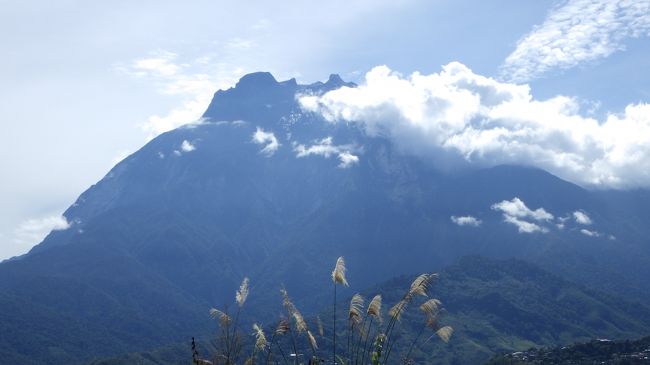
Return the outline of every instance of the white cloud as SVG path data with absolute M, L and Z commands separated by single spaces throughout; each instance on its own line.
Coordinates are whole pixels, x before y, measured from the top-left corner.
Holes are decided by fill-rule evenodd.
M 481 225 L 482 221 L 472 216 L 467 215 L 469 216 L 451 216 L 450 218 L 452 222 L 460 226 L 470 226 L 477 227 Z
M 183 140 L 182 144 L 181 145 L 181 149 L 182 151 L 187 153 L 188 152 L 194 151 L 196 148 L 193 144 L 186 140 Z
M 514 216 L 509 216 L 511 215 L 504 214 L 504 221 L 511 224 L 517 226 L 519 233 L 534 233 L 536 232 L 547 233 L 548 229 L 540 226 L 534 223 L 522 220 Z
M 590 218 L 585 212 L 581 211 L 575 211 L 574 213 L 573 211 L 573 216 L 576 222 L 583 225 L 590 225 L 592 224 L 592 220 Z
M 331 157 L 332 155 L 336 155 L 340 162 L 339 167 L 342 168 L 347 168 L 359 162 L 358 156 L 352 154 L 352 145 L 334 145 L 332 137 L 326 137 L 326 138 L 316 141 L 314 145 L 308 146 L 301 144 L 294 143 L 294 150 L 296 153 L 296 157 L 300 158 L 312 155 L 318 155 L 327 158 Z
M 542 208 L 535 209 L 537 210 L 532 210 L 526 206 L 526 204 L 519 198 L 516 197 L 509 201 L 505 200 L 498 203 L 492 205 L 491 209 L 503 212 L 504 216 L 505 215 L 513 216 L 519 218 L 531 218 L 538 221 L 547 221 L 551 220 L 555 217 Z
M 30 247 L 42 241 L 51 231 L 64 230 L 68 229 L 71 225 L 64 216 L 54 215 L 41 218 L 29 219 L 23 222 L 15 229 L 14 236 L 14 240 L 16 244 L 27 247 Z
M 176 54 L 169 52 L 162 52 L 159 56 L 139 59 L 133 62 L 132 69 L 136 76 L 140 76 L 142 77 L 152 73 L 162 76 L 173 76 L 177 74 L 181 67 L 172 62 L 177 56 Z
M 553 8 L 541 25 L 537 26 L 528 34 L 518 41 L 516 49 L 507 57 L 502 68 L 502 75 L 507 79 L 519 82 L 534 79 L 554 69 L 567 69 L 582 63 L 606 57 L 625 48 L 624 41 L 630 37 L 636 38 L 650 35 L 650 0 L 572 0 L 563 2 L 560 6 Z
M 601 235 L 599 232 L 585 229 L 581 229 L 580 232 L 585 235 L 591 237 L 600 237 Z
M 491 166 L 501 164 L 517 164 L 530 165 L 544 169 L 560 177 L 584 186 L 615 188 L 650 187 L 650 104 L 627 105 L 623 114 L 608 114 L 604 121 L 581 115 L 576 100 L 561 95 L 544 100 L 534 100 L 529 86 L 501 82 L 474 73 L 464 65 L 454 62 L 443 67 L 441 72 L 428 75 L 415 73 L 408 77 L 403 77 L 384 66 L 376 67 L 366 74 L 365 82 L 356 88 L 343 87 L 320 96 L 308 95 L 299 97 L 303 109 L 318 113 L 331 122 L 343 121 L 360 123 L 370 135 L 391 136 L 405 151 L 425 156 L 440 165 L 462 162 L 480 166 Z
M 256 131 L 253 135 L 253 142 L 258 144 L 265 145 L 260 152 L 268 156 L 272 156 L 278 149 L 282 145 L 278 141 L 275 135 L 271 132 L 266 132 L 261 128 L 257 127 Z
M 202 56 L 188 62 L 180 62 L 178 54 L 166 51 L 158 51 L 152 56 L 135 60 L 127 65 L 120 65 L 115 68 L 119 71 L 136 78 L 152 83 L 161 94 L 178 98 L 178 106 L 173 108 L 163 115 L 155 114 L 149 117 L 141 126 L 150 139 L 160 134 L 189 123 L 201 123 L 200 118 L 212 99 L 214 92 L 218 89 L 225 89 L 233 85 L 244 73 L 244 69 L 229 64 L 214 62 L 211 56 Z
M 354 155 L 347 151 L 345 151 L 338 154 L 338 157 L 340 161 L 339 167 L 344 168 L 348 168 L 356 164 L 358 164 L 359 160 L 358 156 Z
M 504 200 L 491 206 L 491 210 L 502 211 L 505 222 L 515 225 L 520 233 L 531 233 L 538 232 L 547 233 L 548 229 L 532 222 L 523 220 L 527 218 L 540 222 L 544 222 L 552 220 L 555 217 L 542 208 L 531 210 L 523 201 L 516 197 L 509 201 Z

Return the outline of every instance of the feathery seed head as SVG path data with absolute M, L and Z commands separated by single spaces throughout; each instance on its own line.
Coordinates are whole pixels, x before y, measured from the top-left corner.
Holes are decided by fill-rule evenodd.
M 267 340 L 265 335 L 261 327 L 260 327 L 256 324 L 254 324 L 253 326 L 254 332 L 255 330 L 254 334 L 256 338 L 255 347 L 258 350 L 262 350 L 266 347 L 267 343 Z
M 371 301 L 368 306 L 367 313 L 369 315 L 379 318 L 381 317 L 381 311 L 382 299 L 381 295 L 377 294 L 379 295 L 375 295 Z
M 312 349 L 318 349 L 318 346 L 315 338 L 309 330 L 307 330 L 307 336 L 309 340 L 310 346 L 311 344 Z
M 354 294 L 350 302 L 349 313 L 349 320 L 355 324 L 359 324 L 361 322 L 364 303 L 364 298 L 359 294 Z
M 449 326 L 445 326 L 437 330 L 436 333 L 440 339 L 446 343 L 448 342 L 451 337 L 453 333 L 453 328 Z
M 426 314 L 428 316 L 435 316 L 438 312 L 439 311 L 442 304 L 438 299 L 429 299 L 421 305 L 420 306 L 420 310 Z
M 209 312 L 211 317 L 214 318 L 218 318 L 219 320 L 220 326 L 224 327 L 228 325 L 231 321 L 230 317 L 224 312 L 219 310 L 215 308 L 211 308 Z
M 298 333 L 304 332 L 307 330 L 307 326 L 305 321 L 303 317 L 299 311 L 295 310 L 292 314 L 293 317 L 295 322 L 296 329 Z
M 409 296 L 417 296 L 415 295 L 427 296 L 427 292 L 434 278 L 437 277 L 437 274 L 426 274 L 426 273 L 418 276 L 412 283 L 408 293 Z
M 288 292 L 283 287 L 280 291 L 283 298 L 283 305 L 289 314 L 290 315 L 297 310 L 295 306 L 288 295 Z
M 245 277 L 242 282 L 239 289 L 236 293 L 236 301 L 239 307 L 243 306 L 246 300 L 249 293 L 249 278 Z
M 337 260 L 335 267 L 332 273 L 332 279 L 335 284 L 339 283 L 345 286 L 349 286 L 345 276 L 346 271 L 345 262 L 343 257 L 339 257 Z
M 289 329 L 289 322 L 286 320 L 285 319 L 281 319 L 277 326 L 275 331 L 276 335 L 284 335 Z
M 389 310 L 389 316 L 394 319 L 398 321 L 401 319 L 401 315 L 402 313 L 405 309 L 408 303 L 407 299 L 402 299 Z

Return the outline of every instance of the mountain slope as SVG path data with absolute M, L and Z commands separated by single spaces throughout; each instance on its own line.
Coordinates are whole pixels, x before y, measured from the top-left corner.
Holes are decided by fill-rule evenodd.
M 260 303 L 275 296 L 282 282 L 307 313 L 319 310 L 318 300 L 309 294 L 328 275 L 337 256 L 344 255 L 351 266 L 364 267 L 351 278 L 362 288 L 397 275 L 439 268 L 466 254 L 524 258 L 583 283 L 635 298 L 650 298 L 650 249 L 647 238 L 650 232 L 643 218 L 650 216 L 650 196 L 646 191 L 616 192 L 590 192 L 539 170 L 514 166 L 462 171 L 455 174 L 442 173 L 426 160 L 400 152 L 387 138 L 367 136 L 357 125 L 324 122 L 321 117 L 301 111 L 295 98 L 300 93 L 321 93 L 347 84 L 334 75 L 327 82 L 301 86 L 293 80 L 278 82 L 268 72 L 244 76 L 234 88 L 217 92 L 201 123 L 190 124 L 159 136 L 115 166 L 103 179 L 83 193 L 64 214 L 72 226 L 66 230 L 53 232 L 27 255 L 0 264 L 0 292 L 4 293 L 0 313 L 10 319 L 19 316 L 16 308 L 45 307 L 43 320 L 65 318 L 58 328 L 44 327 L 27 316 L 21 324 L 10 320 L 0 322 L 0 332 L 14 334 L 3 340 L 4 355 L 34 358 L 34 363 L 68 363 L 98 355 L 131 351 L 183 339 L 207 329 L 205 307 L 228 304 L 235 289 L 245 275 L 256 285 L 251 301 Z M 586 227 L 568 220 L 564 229 L 553 228 L 560 221 L 536 222 L 548 226 L 548 233 L 522 234 L 492 206 L 518 197 L 533 209 L 546 208 L 558 219 L 584 209 L 595 223 Z M 48 352 L 36 352 L 32 346 L 17 347 L 9 344 L 31 343 L 36 336 L 60 347 Z M 480 227 L 458 226 L 449 217 L 470 214 L 482 220 Z M 69 341 L 60 341 L 60 332 L 74 334 Z M 588 227 L 592 237 L 580 232 Z

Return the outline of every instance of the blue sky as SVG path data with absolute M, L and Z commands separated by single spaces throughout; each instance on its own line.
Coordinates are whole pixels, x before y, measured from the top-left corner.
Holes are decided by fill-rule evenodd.
M 543 101 L 562 95 L 570 97 L 581 119 L 591 118 L 603 124 L 609 115 L 618 115 L 623 122 L 631 118 L 624 110 L 629 105 L 644 105 L 650 100 L 650 49 L 650 1 L 398 1 L 256 1 L 242 2 L 204 1 L 181 2 L 139 1 L 94 2 L 65 0 L 54 2 L 0 0 L 0 39 L 4 53 L 0 60 L 0 117 L 3 133 L 0 162 L 3 177 L 0 181 L 0 259 L 26 252 L 53 228 L 66 228 L 60 216 L 80 193 L 102 177 L 112 165 L 161 132 L 198 118 L 216 89 L 230 87 L 245 73 L 263 70 L 272 72 L 279 79 L 295 77 L 302 83 L 325 80 L 330 73 L 339 73 L 344 79 L 364 83 L 366 73 L 382 64 L 406 81 L 414 71 L 427 75 L 440 74 L 443 65 L 458 62 L 475 74 L 502 84 L 528 84 L 531 98 Z M 645 176 L 630 175 L 630 181 L 645 187 Z M 581 177 L 557 167 L 557 172 L 580 182 Z M 639 118 L 644 119 L 648 109 L 638 109 Z M 625 178 L 629 170 L 614 171 Z

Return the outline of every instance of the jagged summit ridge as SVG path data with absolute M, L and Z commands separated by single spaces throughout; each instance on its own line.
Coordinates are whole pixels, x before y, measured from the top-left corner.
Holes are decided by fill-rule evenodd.
M 264 125 L 275 124 L 284 116 L 297 113 L 301 110 L 296 101 L 296 95 L 300 93 L 322 93 L 342 87 L 356 87 L 355 83 L 345 82 L 338 74 L 332 74 L 325 83 L 319 81 L 311 84 L 298 84 L 295 78 L 279 82 L 270 72 L 256 72 L 245 75 L 230 89 L 217 91 L 202 118 L 217 120 L 245 120 Z

